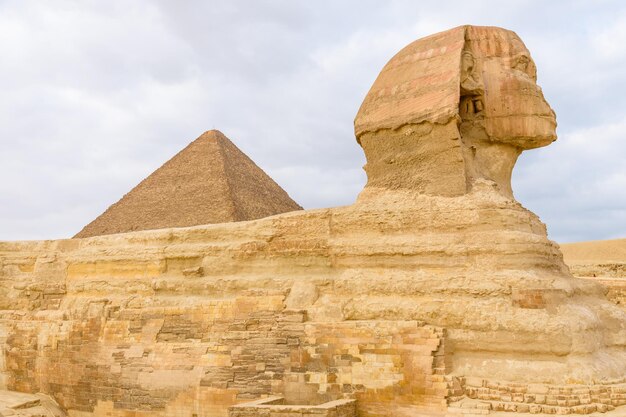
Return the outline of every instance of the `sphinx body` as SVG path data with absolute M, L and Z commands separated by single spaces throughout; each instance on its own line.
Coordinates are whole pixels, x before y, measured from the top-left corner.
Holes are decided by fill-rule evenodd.
M 527 50 L 515 34 L 504 29 L 464 26 L 416 41 L 398 53 L 384 68 L 367 96 L 355 121 L 355 133 L 367 156 L 368 183 L 353 206 L 284 214 L 250 222 L 140 232 L 65 241 L 1 243 L 0 341 L 5 343 L 1 381 L 11 389 L 49 391 L 64 407 L 88 415 L 119 415 L 148 409 L 154 415 L 170 415 L 180 409 L 204 415 L 225 415 L 227 405 L 268 394 L 296 395 L 357 396 L 360 416 L 415 415 L 418 406 L 442 416 L 452 398 L 476 395 L 476 391 L 497 385 L 508 391 L 544 384 L 569 396 L 559 410 L 535 398 L 521 397 L 539 412 L 592 412 L 606 405 L 592 393 L 605 392 L 612 407 L 626 404 L 621 392 L 626 374 L 626 313 L 605 299 L 603 287 L 572 277 L 540 220 L 514 200 L 509 180 L 514 164 L 521 151 L 549 144 L 556 138 L 554 115 L 536 84 L 536 70 Z M 73 375 L 59 378 L 57 363 L 72 363 Z
M 536 83 L 536 68 L 527 49 L 515 33 L 499 28 L 464 26 L 416 41 L 399 52 L 384 68 L 365 99 L 355 121 L 355 133 L 367 156 L 368 183 L 359 201 L 384 201 L 388 195 L 405 193 L 416 197 L 406 197 L 418 212 L 431 205 L 438 206 L 440 213 L 454 213 L 456 221 L 429 230 L 425 239 L 459 241 L 469 252 L 447 256 L 442 254 L 441 259 L 457 259 L 463 266 L 461 271 L 446 269 L 440 277 L 449 294 L 441 299 L 441 305 L 429 321 L 446 327 L 455 347 L 453 370 L 463 375 L 498 376 L 502 379 L 579 381 L 618 378 L 625 376 L 624 314 L 605 301 L 601 289 L 572 278 L 556 246 L 548 241 L 545 227 L 538 218 L 514 200 L 510 182 L 513 166 L 522 151 L 548 145 L 556 139 L 556 117 Z M 478 215 L 481 226 L 477 232 L 472 225 Z M 557 372 L 545 372 L 547 363 L 550 369 L 561 369 Z

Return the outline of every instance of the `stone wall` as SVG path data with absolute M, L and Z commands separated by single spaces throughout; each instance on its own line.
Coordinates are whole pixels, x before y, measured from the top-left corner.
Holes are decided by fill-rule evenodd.
M 229 417 L 292 417 L 296 416 L 301 417 L 356 417 L 356 401 L 351 399 L 330 401 L 319 405 L 289 405 L 285 404 L 285 399 L 281 397 L 269 397 L 269 398 L 241 404 L 234 406 L 229 409 Z
M 453 379 L 446 377 L 445 348 L 444 330 L 412 321 L 357 321 L 349 322 L 312 324 L 305 326 L 305 339 L 291 374 L 287 378 L 283 392 L 289 403 L 298 404 L 315 403 L 321 394 L 325 400 L 344 397 L 356 398 L 360 416 L 377 416 L 392 415 L 394 407 L 419 410 L 444 410 L 447 405 L 447 398 L 454 393 L 455 385 Z M 308 385 L 314 385 L 316 394 L 311 398 Z M 304 386 L 305 392 L 298 391 Z
M 294 403 L 308 404 L 348 397 L 358 397 L 364 412 L 371 407 L 392 409 L 395 403 L 445 407 L 449 384 L 444 378 L 442 331 L 414 322 L 359 322 L 328 325 L 305 322 L 303 312 L 273 310 L 282 300 L 239 300 L 229 302 L 212 302 L 196 308 L 104 308 L 98 317 L 50 320 L 10 320 L 6 315 L 0 323 L 7 333 L 5 374 L 10 388 L 26 392 L 48 392 L 72 415 L 123 415 L 127 412 L 165 416 L 182 415 L 214 416 L 225 415 L 228 406 L 241 401 L 282 393 Z
M 157 308 L 122 307 L 111 303 L 98 311 L 93 307 L 89 313 L 97 317 L 82 317 L 21 321 L 8 330 L 6 362 L 8 385 L 13 389 L 28 392 L 44 391 L 51 394 L 72 415 L 113 413 L 123 415 L 124 411 L 151 412 L 161 415 L 225 415 L 227 406 L 242 400 L 271 394 L 276 384 L 280 384 L 287 369 L 291 349 L 297 346 L 303 327 L 289 325 L 302 322 L 302 314 L 278 314 L 272 310 L 273 299 L 239 300 L 209 303 L 201 306 Z
M 505 411 L 538 414 L 589 414 L 597 412 L 606 412 L 626 404 L 626 381 L 616 381 L 612 384 L 602 385 L 579 385 L 557 386 L 542 384 L 521 384 L 497 382 L 471 378 L 467 379 L 463 378 L 461 382 L 463 386 L 464 393 L 468 398 L 481 400 L 481 402 L 489 404 L 489 409 L 496 411 Z
M 284 395 L 291 403 L 312 404 L 344 398 L 358 398 L 361 415 L 393 415 L 396 405 L 444 410 L 452 382 L 445 377 L 445 331 L 418 321 L 390 320 L 358 320 L 335 322 L 313 321 L 303 309 L 289 309 L 285 307 L 290 291 L 282 291 L 277 284 L 240 282 L 247 290 L 218 294 L 212 279 L 205 276 L 197 257 L 155 256 L 155 260 L 135 259 L 83 262 L 51 250 L 34 257 L 4 256 L 0 284 L 7 289 L 0 315 L 1 377 L 2 387 L 25 392 L 47 392 L 74 417 L 101 416 L 226 416 L 230 405 L 270 395 Z M 211 296 L 192 291 L 184 286 L 210 285 Z

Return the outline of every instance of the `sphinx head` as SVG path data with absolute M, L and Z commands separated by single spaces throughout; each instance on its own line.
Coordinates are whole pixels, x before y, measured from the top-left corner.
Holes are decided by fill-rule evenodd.
M 521 151 L 547 145 L 556 139 L 556 118 L 536 82 L 536 68 L 527 49 L 515 33 L 500 28 L 463 26 L 413 42 L 391 59 L 381 72 L 365 99 L 355 120 L 355 133 L 367 157 L 368 187 L 389 188 L 410 188 L 427 194 L 451 196 L 469 193 L 477 183 L 489 183 L 502 194 L 512 197 L 510 177 L 514 165 Z

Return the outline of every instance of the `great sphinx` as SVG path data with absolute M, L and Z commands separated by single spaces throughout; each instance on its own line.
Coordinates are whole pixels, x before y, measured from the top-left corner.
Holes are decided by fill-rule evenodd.
M 0 363 L 0 387 L 51 394 L 72 416 L 226 415 L 229 405 L 274 394 L 302 403 L 355 397 L 360 416 L 445 416 L 458 401 L 474 400 L 477 413 L 507 411 L 539 414 L 587 414 L 599 411 L 622 416 L 626 399 L 626 312 L 605 299 L 603 286 L 573 277 L 538 217 L 515 201 L 510 183 L 511 173 L 520 153 L 555 141 L 556 118 L 536 82 L 536 68 L 526 47 L 514 32 L 494 27 L 463 26 L 412 42 L 389 61 L 373 84 L 355 119 L 355 134 L 366 155 L 367 185 L 352 206 L 287 213 L 253 221 L 157 230 L 72 240 L 0 243 L 0 341 L 4 359 Z
M 603 300 L 602 289 L 591 283 L 572 278 L 556 245 L 547 239 L 545 227 L 536 216 L 514 200 L 510 182 L 513 166 L 522 151 L 551 144 L 556 138 L 556 119 L 536 82 L 536 67 L 523 43 L 514 32 L 492 27 L 463 26 L 416 41 L 399 52 L 383 69 L 365 99 L 355 121 L 355 133 L 367 156 L 368 183 L 356 205 L 382 204 L 392 211 L 392 205 L 383 201 L 388 198 L 405 201 L 417 217 L 404 225 L 409 229 L 417 227 L 414 239 L 428 247 L 431 253 L 441 250 L 438 262 L 451 261 L 432 290 L 423 289 L 427 299 L 407 309 L 433 311 L 434 316 L 429 322 L 446 327 L 455 346 L 454 369 L 464 375 L 499 376 L 508 379 L 548 379 L 555 382 L 598 380 L 623 377 L 626 369 L 624 345 L 624 313 Z M 432 306 L 432 297 L 441 287 L 442 291 L 441 306 Z M 421 273 L 430 269 L 427 263 L 417 268 Z M 409 280 L 417 287 L 420 280 L 413 275 Z M 546 374 L 543 365 L 558 371 Z M 602 365 L 595 359 L 602 350 Z

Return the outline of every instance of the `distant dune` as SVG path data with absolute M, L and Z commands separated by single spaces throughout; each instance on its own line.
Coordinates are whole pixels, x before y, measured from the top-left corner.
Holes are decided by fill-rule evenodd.
M 566 264 L 597 263 L 626 263 L 626 239 L 616 239 L 614 240 L 607 240 L 591 241 L 562 244 L 560 245 Z

